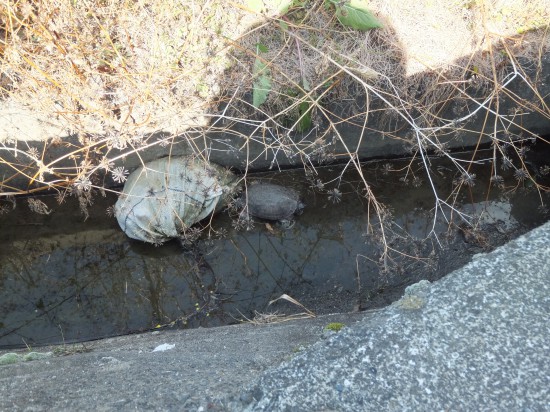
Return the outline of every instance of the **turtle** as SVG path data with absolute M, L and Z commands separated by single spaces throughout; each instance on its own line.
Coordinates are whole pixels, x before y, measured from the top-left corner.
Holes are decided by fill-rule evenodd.
M 300 195 L 296 190 L 273 183 L 263 182 L 256 182 L 249 185 L 243 194 L 240 201 L 246 215 L 266 220 L 275 221 L 280 222 L 283 226 L 288 228 L 292 226 L 293 216 L 297 214 L 301 214 L 305 206 L 300 199 Z

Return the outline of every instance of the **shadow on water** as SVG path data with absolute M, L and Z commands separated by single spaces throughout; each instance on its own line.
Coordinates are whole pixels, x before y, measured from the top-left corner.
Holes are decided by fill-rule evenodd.
M 294 187 L 302 193 L 307 209 L 287 231 L 274 223 L 257 222 L 250 231 L 235 231 L 227 211 L 213 218 L 212 227 L 224 236 L 205 235 L 192 250 L 184 251 L 176 241 L 157 247 L 128 239 L 104 211 L 117 200 L 115 195 L 97 196 L 87 221 L 83 221 L 77 201 L 71 198 L 59 206 L 53 198 L 41 198 L 53 211 L 48 215 L 39 215 L 30 211 L 23 200 L 12 212 L 0 217 L 0 263 L 0 347 L 79 341 L 166 327 L 216 326 L 253 318 L 255 313 L 291 313 L 301 310 L 284 301 L 268 306 L 269 301 L 286 293 L 317 314 L 368 309 L 387 305 L 401 296 L 405 287 L 422 279 L 435 280 L 468 262 L 473 254 L 487 251 L 546 221 L 549 213 L 539 204 L 548 204 L 548 194 L 539 195 L 527 182 L 517 182 L 510 173 L 505 182 L 505 190 L 489 186 L 488 167 L 478 167 L 476 185 L 464 188 L 453 204 L 472 217 L 473 229 L 464 225 L 455 217 L 450 226 L 441 215 L 435 225 L 438 242 L 434 236 L 426 238 L 432 229 L 434 196 L 419 166 L 416 180 L 407 160 L 365 163 L 363 170 L 378 199 L 387 206 L 393 217 L 393 223 L 386 225 L 386 244 L 401 253 L 390 253 L 389 266 L 380 265 L 380 235 L 367 229 L 369 224 L 376 226 L 376 217 L 368 217 L 366 200 L 361 195 L 361 183 L 355 171 L 342 172 L 341 166 L 319 168 L 317 178 L 325 184 L 323 190 L 314 189 L 301 170 L 257 175 L 252 178 L 270 180 Z M 454 176 L 445 160 L 433 159 L 434 183 L 442 193 L 449 193 Z M 327 195 L 327 191 L 336 187 L 342 192 L 341 201 Z

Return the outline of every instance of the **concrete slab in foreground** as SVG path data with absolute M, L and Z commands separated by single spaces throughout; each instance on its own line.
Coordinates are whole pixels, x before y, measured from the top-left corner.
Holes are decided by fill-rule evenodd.
M 395 411 L 550 411 L 550 223 L 488 254 L 476 257 L 470 264 L 433 284 L 424 281 L 409 287 L 406 294 L 399 302 L 326 341 L 313 346 L 290 361 L 268 372 L 250 389 L 230 405 L 233 410 Z
M 0 366 L 0 410 L 179 410 L 352 411 L 364 410 L 391 411 L 476 410 L 537 411 L 550 410 L 550 228 L 549 223 L 489 254 L 477 256 L 470 264 L 433 284 L 422 282 L 411 287 L 400 301 L 378 312 L 333 316 L 261 327 L 250 325 L 128 336 L 85 344 L 89 352 L 16 363 Z M 324 327 L 331 322 L 345 322 L 347 327 L 327 337 Z
M 261 326 L 246 324 L 215 328 L 157 332 L 125 336 L 63 347 L 37 348 L 36 352 L 49 354 L 45 359 L 31 360 L 40 357 L 35 353 L 20 352 L 21 358 L 3 355 L 4 360 L 19 362 L 0 366 L 0 411 L 90 411 L 163 410 L 187 411 L 210 405 L 209 400 L 234 394 L 257 381 L 264 370 L 280 364 L 325 336 L 324 327 L 331 322 L 341 322 L 350 325 L 370 314 L 343 314 Z

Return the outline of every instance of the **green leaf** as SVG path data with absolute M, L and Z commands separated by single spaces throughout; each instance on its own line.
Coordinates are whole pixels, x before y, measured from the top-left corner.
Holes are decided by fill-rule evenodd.
M 311 107 L 310 102 L 304 101 L 299 104 L 299 115 L 300 117 L 296 129 L 298 132 L 302 132 L 306 131 L 310 129 L 312 124 L 311 115 Z
M 260 43 L 258 43 L 256 44 L 257 48 L 257 53 L 263 52 L 261 53 L 267 53 L 268 51 L 268 47 Z
M 257 13 L 261 13 L 262 12 L 264 8 L 264 4 L 263 0 L 247 0 L 247 4 L 249 8 L 253 11 Z
M 266 65 L 258 56 L 254 63 L 253 74 L 255 78 L 253 85 L 253 106 L 257 108 L 267 100 L 267 97 L 271 89 L 271 82 L 269 70 Z
M 293 7 L 295 2 L 294 0 L 272 0 L 273 2 L 277 4 L 275 6 L 278 11 L 280 15 L 286 15 L 291 7 Z
M 336 6 L 336 15 L 341 24 L 362 31 L 367 31 L 376 28 L 380 28 L 384 26 L 382 24 L 367 8 L 365 0 L 351 0 L 344 2 L 336 2 L 333 0 L 330 1 Z

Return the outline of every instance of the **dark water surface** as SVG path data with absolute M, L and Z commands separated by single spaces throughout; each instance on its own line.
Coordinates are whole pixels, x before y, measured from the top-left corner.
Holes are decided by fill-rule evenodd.
M 377 217 L 367 214 L 368 202 L 362 195 L 362 183 L 356 171 L 343 172 L 341 166 L 319 168 L 318 177 L 325 185 L 324 190 L 314 189 L 302 170 L 250 175 L 251 179 L 267 179 L 294 187 L 302 193 L 306 207 L 292 228 L 286 230 L 274 223 L 257 222 L 250 231 L 237 231 L 232 227 L 233 220 L 225 210 L 213 218 L 211 231 L 206 229 L 196 247 L 185 251 L 177 241 L 157 247 L 128 239 L 120 230 L 115 219 L 107 216 L 106 209 L 116 201 L 116 195 L 95 196 L 86 222 L 74 197 L 60 205 L 51 197 L 40 197 L 53 210 L 48 216 L 31 212 L 25 199 L 19 199 L 14 211 L 0 216 L 0 347 L 68 342 L 142 331 L 158 327 L 216 326 L 253 318 L 258 313 L 292 314 L 303 310 L 283 300 L 268 306 L 269 301 L 286 293 L 317 314 L 368 309 L 388 304 L 400 297 L 405 287 L 422 279 L 435 280 L 466 263 L 473 254 L 487 251 L 546 221 L 549 215 L 541 203 L 549 204 L 547 194 L 538 192 L 530 182 L 520 182 L 509 172 L 503 189 L 489 186 L 489 166 L 479 166 L 470 171 L 476 174 L 475 186 L 464 188 L 455 200 L 448 200 L 459 210 L 469 215 L 475 228 L 468 228 L 447 207 L 444 214 L 455 223 L 448 225 L 442 214 L 433 227 L 434 196 L 417 161 L 408 169 L 409 160 L 364 163 L 363 172 L 379 201 L 384 203 L 393 216 L 393 223 L 385 226 L 386 243 L 392 250 L 384 261 L 379 259 L 383 250 L 380 230 L 369 231 L 369 223 L 376 229 Z M 457 176 L 446 161 L 433 159 L 433 181 L 444 200 Z M 334 204 L 326 191 L 338 187 L 342 194 L 340 202 Z M 426 238 L 432 229 L 439 236 Z

